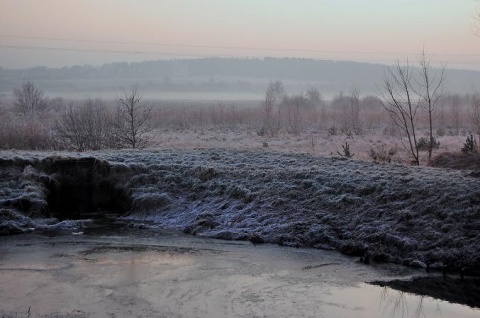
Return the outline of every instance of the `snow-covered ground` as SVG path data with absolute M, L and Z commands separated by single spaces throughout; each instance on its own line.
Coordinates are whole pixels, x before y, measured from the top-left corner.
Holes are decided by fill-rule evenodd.
M 414 167 L 392 164 L 380 164 L 337 158 L 325 158 L 304 154 L 278 153 L 267 148 L 258 150 L 192 149 L 93 152 L 89 153 L 18 152 L 0 152 L 0 233 L 49 229 L 66 229 L 72 232 L 81 231 L 87 220 L 58 222 L 48 216 L 48 185 L 59 181 L 59 173 L 53 170 L 52 162 L 69 158 L 96 157 L 99 165 L 104 167 L 102 178 L 112 180 L 116 189 L 121 189 L 132 203 L 132 208 L 126 218 L 155 222 L 155 226 L 177 229 L 197 235 L 226 239 L 262 241 L 292 246 L 305 246 L 326 249 L 335 249 L 350 255 L 363 255 L 367 249 L 372 261 L 385 261 L 414 266 L 439 266 L 480 268 L 480 181 L 468 172 L 424 167 Z

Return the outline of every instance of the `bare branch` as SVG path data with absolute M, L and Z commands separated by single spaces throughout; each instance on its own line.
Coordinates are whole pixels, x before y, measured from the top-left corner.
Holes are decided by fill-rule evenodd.
M 284 95 L 284 87 L 282 81 L 270 81 L 267 88 L 265 95 L 265 99 L 261 106 L 264 114 L 263 132 L 274 136 L 277 132 L 274 121 L 273 116 L 273 111 L 278 99 Z
M 37 114 L 42 111 L 46 108 L 46 103 L 44 97 L 44 92 L 33 84 L 33 82 L 27 81 L 19 88 L 15 88 L 13 93 L 15 97 L 15 107 L 25 116 L 29 115 L 32 116 Z
M 150 118 L 151 108 L 144 106 L 141 102 L 141 98 L 139 94 L 137 86 L 133 86 L 130 91 L 123 91 L 123 95 L 118 98 L 117 116 L 115 126 L 115 133 L 118 141 L 121 145 L 133 148 L 142 148 L 147 146 L 151 140 L 151 133 L 153 129 L 149 124 Z
M 407 60 L 406 66 L 401 66 L 398 60 L 396 64 L 393 68 L 388 68 L 384 74 L 384 79 L 383 90 L 386 92 L 381 94 L 384 102 L 382 104 L 384 108 L 390 116 L 396 126 L 404 132 L 408 140 L 408 149 L 413 158 L 413 162 L 417 165 L 419 164 L 419 158 L 418 149 L 416 143 L 415 120 L 418 107 L 418 102 L 415 102 L 412 98 L 412 72 Z
M 420 97 L 420 101 L 422 104 L 424 109 L 427 113 L 429 122 L 429 132 L 428 155 L 429 162 L 431 161 L 434 144 L 433 129 L 433 121 L 436 110 L 437 103 L 442 94 L 443 87 L 443 83 L 445 79 L 445 70 L 446 66 L 442 67 L 439 72 L 433 71 L 430 65 L 431 57 L 428 58 L 423 48 L 419 60 L 419 68 L 418 75 L 419 79 L 416 81 L 419 87 L 417 93 Z

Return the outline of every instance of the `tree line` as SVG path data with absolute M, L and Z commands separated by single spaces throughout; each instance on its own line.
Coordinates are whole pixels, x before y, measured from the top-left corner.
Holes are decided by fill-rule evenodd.
M 330 100 L 325 100 L 317 88 L 311 87 L 304 92 L 289 94 L 281 81 L 272 81 L 267 85 L 263 101 L 257 104 L 250 103 L 246 106 L 222 102 L 183 104 L 158 101 L 153 108 L 141 98 L 138 86 L 123 92 L 116 97 L 113 105 L 100 99 L 88 99 L 81 101 L 65 101 L 59 98 L 50 99 L 32 82 L 26 82 L 13 90 L 14 99 L 9 110 L 5 101 L 0 108 L 0 149 L 63 149 L 80 151 L 125 148 L 141 148 L 154 145 L 155 137 L 161 135 L 161 129 L 189 129 L 200 134 L 217 129 L 225 130 L 240 126 L 254 132 L 268 143 L 270 138 L 278 138 L 282 134 L 310 134 L 312 139 L 321 131 L 328 136 L 344 135 L 346 139 L 371 133 L 383 128 L 383 134 L 396 135 L 412 159 L 412 164 L 420 164 L 419 151 L 427 151 L 429 162 L 438 143 L 437 138 L 446 134 L 480 134 L 480 98 L 476 95 L 444 94 L 441 89 L 445 71 L 430 68 L 428 60 L 424 54 L 423 68 L 400 64 L 385 70 L 384 82 L 379 87 L 379 96 L 370 95 L 362 96 L 360 91 L 354 88 L 346 93 L 340 92 Z
M 3 129 L 2 148 L 10 148 L 43 149 L 47 148 L 60 149 L 67 149 L 79 151 L 119 148 L 141 148 L 147 146 L 152 137 L 152 127 L 150 123 L 151 108 L 143 104 L 137 85 L 129 90 L 124 90 L 116 100 L 117 106 L 113 109 L 106 106 L 105 102 L 99 99 L 90 99 L 80 102 L 71 102 L 68 107 L 48 108 L 56 104 L 54 99 L 50 104 L 43 91 L 35 86 L 33 82 L 27 81 L 19 87 L 14 89 L 14 107 L 17 111 L 16 122 L 2 122 Z M 58 113 L 51 123 L 52 117 L 48 110 Z

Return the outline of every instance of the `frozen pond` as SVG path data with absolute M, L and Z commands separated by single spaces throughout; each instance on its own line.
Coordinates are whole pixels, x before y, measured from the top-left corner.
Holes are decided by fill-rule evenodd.
M 103 235 L 96 233 L 78 235 L 44 236 L 35 234 L 0 237 L 0 317 L 370 317 L 479 317 L 480 311 L 469 307 L 405 293 L 388 288 L 369 285 L 368 281 L 408 277 L 424 273 L 393 265 L 364 265 L 355 258 L 346 257 L 335 252 L 270 245 L 253 245 L 248 242 L 234 242 L 194 237 L 175 232 L 130 230 Z

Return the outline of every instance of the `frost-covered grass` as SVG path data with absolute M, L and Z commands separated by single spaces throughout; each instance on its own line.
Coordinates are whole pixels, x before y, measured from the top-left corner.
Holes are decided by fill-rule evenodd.
M 71 157 L 93 156 L 109 163 L 114 173 L 125 175 L 120 184 L 133 202 L 133 207 L 127 218 L 155 221 L 158 226 L 176 229 L 202 236 L 239 240 L 252 239 L 292 246 L 303 246 L 338 250 L 350 255 L 363 255 L 366 248 L 374 261 L 386 261 L 424 267 L 427 262 L 433 265 L 480 267 L 480 182 L 468 172 L 391 164 L 378 164 L 362 161 L 275 152 L 268 149 L 250 150 L 201 149 L 179 150 L 156 150 L 97 152 L 84 154 L 64 153 L 60 155 Z M 36 222 L 35 217 L 48 217 L 45 184 L 49 178 L 55 180 L 55 174 L 44 172 L 42 163 L 55 153 L 15 152 L 0 152 L 0 213 L 1 217 L 0 230 L 15 223 L 19 230 L 44 226 L 49 222 Z
M 342 145 L 348 142 L 355 159 L 367 161 L 373 161 L 370 153 L 371 149 L 378 150 L 381 146 L 388 150 L 393 148 L 395 152 L 391 157 L 391 162 L 409 164 L 412 159 L 407 148 L 408 142 L 406 138 L 402 139 L 397 134 L 393 135 L 386 133 L 380 128 L 365 129 L 363 135 L 351 135 L 347 137 L 345 134 L 329 135 L 326 128 L 315 127 L 303 131 L 298 135 L 282 132 L 274 136 L 262 136 L 258 134 L 259 127 L 237 125 L 230 127 L 209 127 L 201 130 L 197 128 L 183 129 L 174 129 L 156 130 L 153 146 L 158 149 L 182 148 L 180 149 L 214 148 L 252 150 L 264 150 L 265 146 L 271 151 L 290 153 L 302 153 L 317 156 L 338 156 L 337 151 L 342 152 Z M 439 148 L 434 150 L 433 156 L 444 152 L 459 153 L 467 137 L 466 133 L 460 135 L 450 136 L 435 136 L 436 140 L 440 142 Z M 421 151 L 420 156 L 421 165 L 428 165 L 427 151 Z M 419 132 L 419 137 L 427 137 L 427 131 L 423 129 Z

